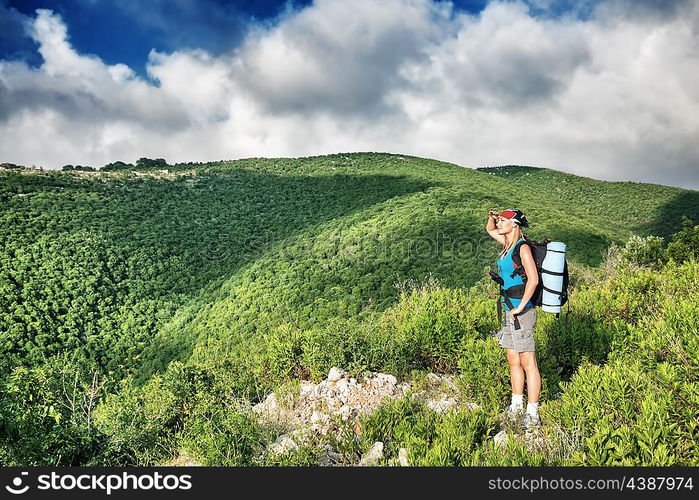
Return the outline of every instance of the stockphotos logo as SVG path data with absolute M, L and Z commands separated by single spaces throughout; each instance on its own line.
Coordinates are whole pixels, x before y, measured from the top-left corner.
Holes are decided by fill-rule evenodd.
M 132 474 L 128 473 L 100 475 L 94 474 L 61 474 L 53 472 L 49 474 L 39 475 L 37 479 L 37 489 L 55 491 L 64 490 L 103 491 L 110 495 L 113 491 L 126 490 L 188 490 L 192 488 L 191 475 L 180 475 L 172 474 L 164 475 L 157 472 L 150 474 Z M 20 476 L 13 479 L 12 484 L 5 487 L 8 492 L 17 495 L 27 492 L 30 487 L 24 480 L 29 472 L 21 472 Z
M 11 493 L 17 495 L 25 493 L 29 489 L 29 485 L 23 485 L 24 482 L 23 479 L 24 476 L 28 476 L 28 472 L 21 472 L 20 476 L 16 477 L 12 480 L 12 485 L 5 486 L 6 490 Z

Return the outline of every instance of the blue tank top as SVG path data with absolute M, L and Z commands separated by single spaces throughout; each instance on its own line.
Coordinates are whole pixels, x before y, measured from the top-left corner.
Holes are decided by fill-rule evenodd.
M 503 279 L 504 283 L 502 288 L 506 290 L 513 286 L 524 284 L 524 282 L 521 276 L 517 274 L 512 278 L 511 275 L 515 268 L 512 258 L 512 253 L 517 244 L 521 241 L 525 241 L 523 238 L 517 241 L 508 252 L 503 256 L 498 258 L 497 263 L 500 277 Z M 517 298 L 509 298 L 515 308 L 519 306 L 521 299 Z M 511 310 L 504 301 L 504 297 L 501 297 L 503 307 L 507 310 Z M 533 306 L 533 305 L 530 299 L 524 309 L 527 310 Z

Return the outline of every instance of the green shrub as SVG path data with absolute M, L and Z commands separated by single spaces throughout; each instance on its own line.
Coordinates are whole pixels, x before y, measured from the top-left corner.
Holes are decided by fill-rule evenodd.
M 613 279 L 609 280 L 594 288 L 588 293 L 582 292 L 575 308 L 582 308 L 591 318 L 601 323 L 600 328 L 612 328 L 620 323 L 624 323 L 632 325 L 637 324 L 651 312 L 657 309 L 663 297 L 659 293 L 662 283 L 661 275 L 656 271 L 648 269 L 635 269 L 626 267 L 622 265 Z
M 509 366 L 507 362 L 504 349 L 502 349 L 494 338 L 486 340 L 471 337 L 463 339 L 459 354 L 459 362 L 458 366 L 460 375 L 458 383 L 468 400 L 474 400 L 490 413 L 500 411 L 509 399 L 511 390 Z
M 683 262 L 689 260 L 695 260 L 699 259 L 699 225 L 694 225 L 689 217 L 683 216 L 682 229 L 673 235 L 672 241 L 668 244 L 667 251 L 667 256 L 678 262 Z
M 313 379 L 319 380 L 325 377 L 331 367 L 336 366 L 342 367 L 355 374 L 376 367 L 370 360 L 370 347 L 365 330 L 350 322 L 344 321 L 330 321 L 321 327 L 306 330 L 303 334 L 302 347 L 302 364 L 308 371 Z
M 612 341 L 618 333 L 616 327 L 610 327 L 606 325 L 592 315 L 585 312 L 593 308 L 591 303 L 584 304 L 584 300 L 598 300 L 593 293 L 582 294 L 570 312 L 565 312 L 558 318 L 551 314 L 539 313 L 536 330 L 537 352 L 537 358 L 542 378 L 550 380 L 551 387 L 555 389 L 557 384 L 556 379 L 566 380 L 572 375 L 580 364 L 587 360 L 596 363 L 604 363 L 610 351 Z
M 634 234 L 626 243 L 621 252 L 621 258 L 622 262 L 634 264 L 643 267 L 650 267 L 657 269 L 661 267 L 665 257 L 663 246 L 663 237 L 653 236 L 641 237 Z
M 398 304 L 379 315 L 368 315 L 355 319 L 332 319 L 315 328 L 299 330 L 287 324 L 263 334 L 254 370 L 260 380 L 279 385 L 287 377 L 308 377 L 318 380 L 325 376 L 332 366 L 340 366 L 356 374 L 366 370 L 387 372 L 403 375 L 416 368 L 427 368 L 437 371 L 452 371 L 456 368 L 459 344 L 464 336 L 471 335 L 485 336 L 494 326 L 493 303 L 482 299 L 479 293 L 472 291 L 467 294 L 460 289 L 452 289 L 440 286 L 435 280 L 430 279 L 423 284 L 403 288 Z
M 476 409 L 468 411 L 449 412 L 440 417 L 435 434 L 428 448 L 417 446 L 408 446 L 408 455 L 411 465 L 418 466 L 460 466 L 469 465 L 472 459 L 472 453 L 480 442 L 495 426 L 494 421 L 481 410 Z
M 305 374 L 302 367 L 303 343 L 303 332 L 289 325 L 284 324 L 263 334 L 260 350 L 255 360 L 254 371 L 256 378 L 264 383 L 275 386 L 283 383 L 288 379 L 293 377 L 302 378 Z
M 527 447 L 526 443 L 519 440 L 511 434 L 504 446 L 496 444 L 493 439 L 486 440 L 472 455 L 468 465 L 472 466 L 487 467 L 510 467 L 533 466 L 548 466 L 563 465 L 555 460 L 551 460 L 546 453 L 534 451 Z
M 583 447 L 570 458 L 572 463 L 578 464 L 604 466 L 613 465 L 689 465 L 696 461 L 696 453 L 692 451 L 691 439 L 696 437 L 695 411 L 681 410 L 678 405 L 688 403 L 696 405 L 697 399 L 696 391 L 682 394 L 680 385 L 669 389 L 666 383 L 658 384 L 657 370 L 665 371 L 664 376 L 668 377 L 667 368 L 660 368 L 652 372 L 645 371 L 638 361 L 627 359 L 611 361 L 603 367 L 587 364 L 581 367 L 564 389 L 561 399 L 548 405 L 545 414 L 547 419 L 560 424 L 579 437 Z
M 429 444 L 435 434 L 439 416 L 422 402 L 411 398 L 406 398 L 387 402 L 374 412 L 362 420 L 364 449 L 368 449 L 374 442 L 380 441 L 384 443 L 384 457 L 396 457 L 401 447 L 424 450 Z
M 493 327 L 492 318 L 492 303 L 488 303 L 474 293 L 467 294 L 461 289 L 454 289 L 441 286 L 434 280 L 430 279 L 423 284 L 403 290 L 398 304 L 385 313 L 381 327 L 386 329 L 402 343 L 408 345 L 412 351 L 414 368 L 430 368 L 434 371 L 453 372 L 458 364 L 457 353 L 463 338 L 476 336 L 483 337 Z
M 95 422 L 100 431 L 106 436 L 106 448 L 105 452 L 111 465 L 153 465 L 174 455 L 176 446 L 173 435 L 181 425 L 182 411 L 180 397 L 169 388 L 160 375 L 153 377 L 146 385 L 139 387 L 131 385 L 131 379 L 124 379 L 118 392 L 110 395 L 106 399 L 95 411 Z
M 461 411 L 438 414 L 428 408 L 423 402 L 410 398 L 386 402 L 372 414 L 362 420 L 364 430 L 362 440 L 366 449 L 377 441 L 383 442 L 386 461 L 397 458 L 400 448 L 406 448 L 410 466 L 455 466 L 468 464 L 472 453 L 484 435 L 492 429 L 493 423 L 482 410 Z
M 320 457 L 323 451 L 314 444 L 304 444 L 293 450 L 282 454 L 265 455 L 264 459 L 260 465 L 268 466 L 291 467 L 289 466 L 304 467 L 318 466 L 320 462 Z
M 47 359 L 44 364 L 31 368 L 17 367 L 3 380 L 0 390 L 0 455 L 3 466 L 22 466 L 33 465 L 40 466 L 77 465 L 89 462 L 100 453 L 101 439 L 94 423 L 94 407 L 103 396 L 103 383 L 95 371 L 91 371 L 88 366 L 77 363 L 68 355 L 63 354 Z
M 234 397 L 203 393 L 198 395 L 179 437 L 180 446 L 207 466 L 250 466 L 260 462 L 266 442 L 271 439 L 272 434 L 264 429 L 256 420 L 249 407 L 242 401 Z

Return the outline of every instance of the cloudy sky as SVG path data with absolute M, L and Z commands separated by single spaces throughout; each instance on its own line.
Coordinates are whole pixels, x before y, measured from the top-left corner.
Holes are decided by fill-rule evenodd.
M 308 155 L 355 151 L 385 151 L 441 159 L 469 167 L 508 164 L 543 166 L 600 179 L 650 182 L 699 189 L 699 0 L 539 0 L 519 1 L 355 0 L 276 1 L 170 0 L 0 0 L 0 161 L 58 169 L 65 164 L 101 165 L 116 160 L 133 162 L 140 157 L 165 157 L 169 162 Z

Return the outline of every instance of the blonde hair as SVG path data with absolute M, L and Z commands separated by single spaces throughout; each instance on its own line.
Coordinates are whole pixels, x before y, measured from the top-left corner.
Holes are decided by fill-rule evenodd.
M 514 236 L 511 241 L 511 245 L 509 247 L 505 246 L 504 247 L 500 255 L 500 259 L 510 250 L 511 250 L 515 243 L 524 237 L 522 230 L 519 224 L 513 223 L 514 227 L 513 228 Z

